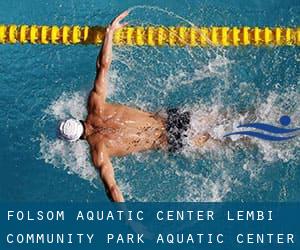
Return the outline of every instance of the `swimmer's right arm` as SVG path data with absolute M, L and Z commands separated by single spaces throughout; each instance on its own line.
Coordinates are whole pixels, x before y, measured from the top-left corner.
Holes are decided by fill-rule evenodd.
M 104 144 L 98 146 L 93 150 L 92 155 L 93 161 L 95 166 L 99 171 L 100 177 L 105 187 L 107 195 L 111 201 L 116 202 L 124 202 L 124 199 L 122 194 L 116 182 L 114 175 L 114 170 L 112 165 L 108 154 L 106 148 Z
M 111 64 L 112 58 L 112 50 L 113 38 L 114 32 L 118 29 L 125 27 L 128 23 L 119 23 L 130 13 L 127 11 L 125 11 L 115 18 L 107 28 L 103 45 L 97 58 L 96 65 L 96 76 L 94 86 L 94 91 L 99 95 L 105 100 L 107 92 L 107 77 L 109 69 Z

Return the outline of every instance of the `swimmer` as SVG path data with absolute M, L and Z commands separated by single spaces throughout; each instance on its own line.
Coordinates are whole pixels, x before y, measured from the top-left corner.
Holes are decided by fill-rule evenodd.
M 189 128 L 191 116 L 189 112 L 182 112 L 178 109 L 168 109 L 166 118 L 156 114 L 114 103 L 109 103 L 106 101 L 107 93 L 107 78 L 112 60 L 112 52 L 113 36 L 115 31 L 126 26 L 129 23 L 120 23 L 130 12 L 125 11 L 113 20 L 106 30 L 104 42 L 96 61 L 96 75 L 93 88 L 89 95 L 87 108 L 89 113 L 84 121 L 71 118 L 60 122 L 58 130 L 59 132 L 59 137 L 67 141 L 74 142 L 80 139 L 87 141 L 90 146 L 90 150 L 94 166 L 98 170 L 108 196 L 113 202 L 123 202 L 124 198 L 116 182 L 114 175 L 114 171 L 110 158 L 124 156 L 132 153 L 150 150 L 167 150 L 171 152 L 176 152 L 182 150 L 184 135 Z M 205 133 L 195 136 L 194 141 L 195 146 L 202 147 L 210 138 L 209 133 Z

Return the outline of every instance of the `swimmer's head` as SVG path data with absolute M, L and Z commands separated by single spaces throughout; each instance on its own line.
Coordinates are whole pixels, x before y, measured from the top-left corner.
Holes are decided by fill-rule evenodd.
M 84 132 L 84 126 L 82 122 L 76 119 L 70 118 L 71 119 L 64 120 L 59 123 L 58 130 L 58 135 L 61 139 L 72 142 L 79 140 L 82 136 Z

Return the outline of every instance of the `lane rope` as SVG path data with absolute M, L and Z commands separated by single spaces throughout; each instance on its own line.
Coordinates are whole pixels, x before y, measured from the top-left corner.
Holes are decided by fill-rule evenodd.
M 146 27 L 138 26 L 133 27 L 126 27 L 115 32 L 114 37 L 114 44 L 118 45 L 147 46 L 189 46 L 193 47 L 218 46 L 245 46 L 249 45 L 256 46 L 300 46 L 300 27 L 205 27 L 188 27 L 180 26 L 176 27 L 172 26 L 150 26 Z M 24 44 L 28 43 L 33 44 L 62 44 L 66 45 L 89 44 L 102 44 L 105 33 L 105 27 L 95 26 L 60 26 L 13 25 L 0 25 L 0 44 L 14 44 L 19 43 Z

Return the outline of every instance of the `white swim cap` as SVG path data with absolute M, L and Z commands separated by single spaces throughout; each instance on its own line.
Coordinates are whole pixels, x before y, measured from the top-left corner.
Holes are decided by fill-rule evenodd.
M 78 140 L 80 138 L 84 131 L 84 129 L 83 125 L 79 120 L 71 118 L 60 122 L 59 127 L 59 137 L 65 140 L 73 142 Z

